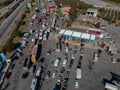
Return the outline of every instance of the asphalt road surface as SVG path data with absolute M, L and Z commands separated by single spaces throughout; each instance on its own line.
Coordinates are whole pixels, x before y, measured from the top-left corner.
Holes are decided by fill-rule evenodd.
M 6 32 L 8 33 L 10 31 L 7 31 L 9 27 L 13 21 L 22 9 L 25 4 L 26 4 L 28 0 L 24 0 L 12 13 L 9 17 L 4 20 L 0 26 L 0 43 L 3 42 L 3 41 L 6 36 L 6 35 L 3 34 Z
M 0 10 L 0 17 L 4 15 L 5 13 L 9 11 L 9 9 L 13 7 L 15 4 L 19 2 L 19 0 L 15 1 L 17 0 L 14 0 L 12 3 L 5 7 Z
M 105 8 L 110 9 L 120 10 L 120 7 L 113 4 L 110 4 L 100 0 L 80 0 L 88 4 L 90 4 L 94 6 L 100 6 Z

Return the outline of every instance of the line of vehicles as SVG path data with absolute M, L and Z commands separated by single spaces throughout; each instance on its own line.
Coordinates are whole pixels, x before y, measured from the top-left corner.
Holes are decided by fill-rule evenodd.
M 31 89 L 34 90 L 38 90 L 41 78 L 42 73 L 43 71 L 43 67 L 39 67 L 36 72 L 35 76 L 32 81 L 31 85 Z

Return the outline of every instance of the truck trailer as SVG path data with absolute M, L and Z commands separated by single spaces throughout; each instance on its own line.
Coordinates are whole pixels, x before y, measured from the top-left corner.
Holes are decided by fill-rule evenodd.
M 77 68 L 76 77 L 77 79 L 81 79 L 81 75 L 82 77 L 81 72 L 81 68 Z
M 37 51 L 38 45 L 36 45 L 33 47 L 31 59 L 33 63 L 36 62 L 37 55 Z
M 105 83 L 105 88 L 108 90 L 119 90 L 117 86 L 114 85 L 109 83 Z

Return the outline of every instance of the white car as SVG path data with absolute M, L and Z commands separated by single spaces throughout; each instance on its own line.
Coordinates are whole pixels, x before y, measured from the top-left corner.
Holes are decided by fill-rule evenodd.
M 57 81 L 57 85 L 60 85 L 62 81 L 62 76 L 59 76 Z
M 60 61 L 60 60 L 61 59 L 57 58 L 54 63 L 54 66 L 57 67 Z
M 72 59 L 75 59 L 75 54 L 72 54 Z
M 63 67 L 66 67 L 67 62 L 68 58 L 64 58 L 63 63 Z
M 55 78 L 55 76 L 57 72 L 55 69 L 52 74 L 52 78 Z
M 98 59 L 98 54 L 96 52 L 94 55 L 94 61 L 97 61 Z
M 47 39 L 46 36 L 47 38 L 46 34 L 44 34 L 43 39 L 43 40 L 47 40 Z
M 40 76 L 42 70 L 41 66 L 40 69 L 39 67 L 36 73 L 36 76 Z
M 75 88 L 78 89 L 79 88 L 79 84 L 77 78 L 75 81 Z
M 116 58 L 112 58 L 112 63 L 116 63 L 117 61 L 117 59 Z

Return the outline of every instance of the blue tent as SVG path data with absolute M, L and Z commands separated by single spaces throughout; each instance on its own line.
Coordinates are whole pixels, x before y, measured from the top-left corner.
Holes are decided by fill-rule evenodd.
M 0 56 L 3 62 L 6 62 L 7 60 L 4 54 L 2 53 L 0 53 Z

